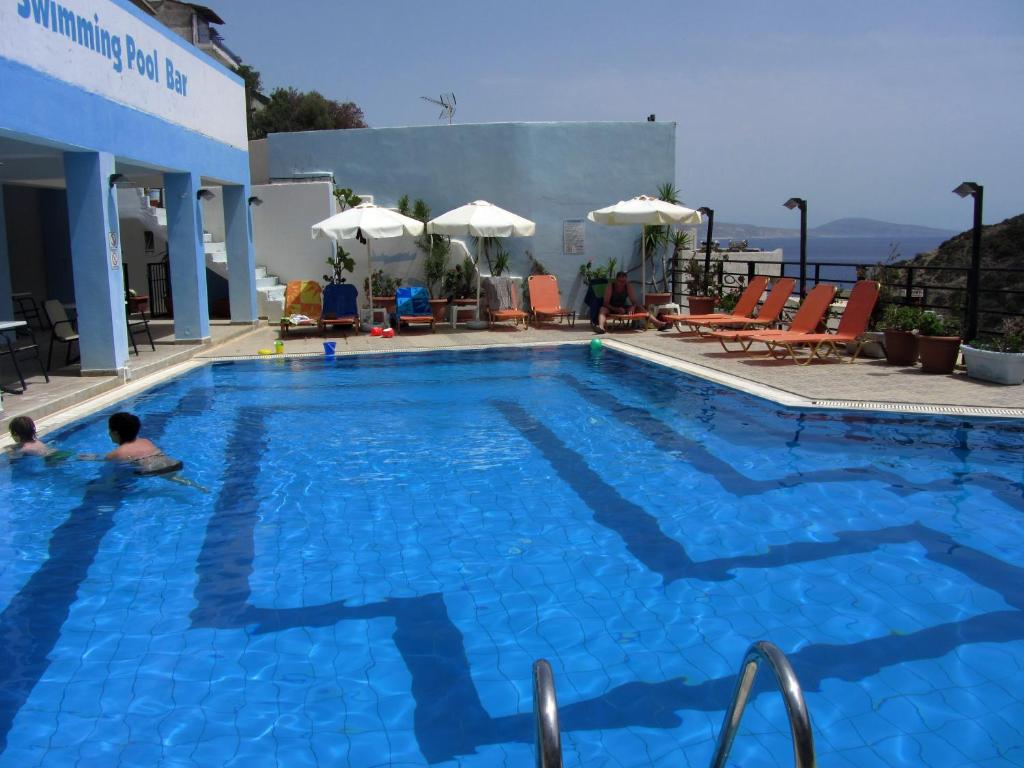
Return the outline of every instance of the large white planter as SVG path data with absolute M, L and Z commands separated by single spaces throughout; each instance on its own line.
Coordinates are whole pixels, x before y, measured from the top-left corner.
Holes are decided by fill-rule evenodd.
M 1019 385 L 1024 384 L 1024 353 L 1010 353 L 978 349 L 964 344 L 962 350 L 969 377 L 1001 384 L 1012 385 Z
M 883 345 L 884 339 L 884 333 L 879 331 L 868 331 L 861 335 L 865 340 L 860 349 L 859 356 L 861 357 L 877 359 L 884 359 L 886 355 Z M 852 355 L 858 346 L 857 342 L 849 343 L 846 344 L 846 351 L 848 355 Z

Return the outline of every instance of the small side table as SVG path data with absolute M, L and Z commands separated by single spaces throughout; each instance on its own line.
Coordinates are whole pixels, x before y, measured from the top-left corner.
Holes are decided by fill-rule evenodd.
M 450 319 L 450 323 L 453 330 L 457 327 L 458 317 L 460 312 L 464 313 L 468 312 L 472 314 L 472 319 L 476 319 L 477 313 L 477 305 L 462 305 L 453 303 L 449 305 Z

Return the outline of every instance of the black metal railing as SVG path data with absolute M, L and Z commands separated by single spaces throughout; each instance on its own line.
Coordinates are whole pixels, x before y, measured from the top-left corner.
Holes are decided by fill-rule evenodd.
M 971 327 L 965 312 L 970 305 L 968 283 L 970 267 L 928 266 L 891 264 L 884 265 L 808 261 L 806 267 L 810 285 L 823 282 L 838 285 L 841 294 L 848 294 L 849 288 L 859 279 L 875 279 L 881 283 L 880 308 L 888 304 L 911 305 L 936 311 L 961 321 L 964 328 Z M 978 283 L 977 320 L 976 326 L 983 335 L 996 334 L 1003 318 L 1024 317 L 1024 290 L 1006 287 L 1014 276 L 1024 275 L 1024 268 L 988 268 L 981 271 Z M 798 261 L 774 261 L 755 258 L 737 258 L 746 254 L 730 253 L 727 261 L 717 261 L 712 264 L 712 284 L 722 291 L 740 288 L 755 275 L 780 276 L 798 276 L 800 266 Z

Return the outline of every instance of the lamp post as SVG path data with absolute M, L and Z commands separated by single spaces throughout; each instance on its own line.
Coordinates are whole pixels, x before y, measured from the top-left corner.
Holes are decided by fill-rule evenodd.
M 971 265 L 968 273 L 967 288 L 968 293 L 966 309 L 965 339 L 970 342 L 976 337 L 978 329 L 981 252 L 981 239 L 983 196 L 983 186 L 974 182 L 964 182 L 952 191 L 962 197 L 972 196 L 974 200 Z
M 705 246 L 704 285 L 705 296 L 710 292 L 710 271 L 714 215 L 714 210 L 706 206 L 698 208 L 698 212 L 707 217 L 708 221 Z
M 800 263 L 799 267 L 800 293 L 801 300 L 806 296 L 806 251 L 807 229 L 807 202 L 805 199 L 793 197 L 784 203 L 784 207 L 791 210 L 795 208 L 799 208 L 801 217 L 800 222 Z

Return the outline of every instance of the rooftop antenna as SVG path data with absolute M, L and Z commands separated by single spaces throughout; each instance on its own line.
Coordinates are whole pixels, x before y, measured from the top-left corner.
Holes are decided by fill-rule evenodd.
M 451 125 L 453 121 L 453 117 L 456 107 L 456 101 L 454 92 L 440 94 L 439 100 L 428 97 L 420 97 L 424 100 L 441 107 L 441 111 L 439 115 L 438 119 L 444 119 L 447 115 L 448 124 Z

